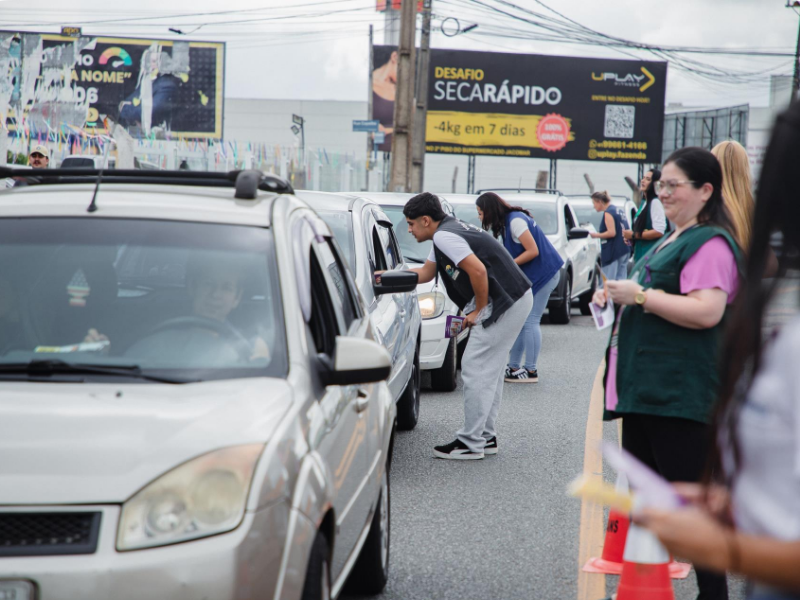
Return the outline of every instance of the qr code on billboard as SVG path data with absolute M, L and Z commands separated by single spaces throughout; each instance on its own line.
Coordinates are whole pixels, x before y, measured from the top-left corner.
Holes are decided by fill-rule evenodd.
M 623 105 L 606 105 L 604 133 L 605 137 L 610 138 L 634 138 L 634 125 L 635 107 Z

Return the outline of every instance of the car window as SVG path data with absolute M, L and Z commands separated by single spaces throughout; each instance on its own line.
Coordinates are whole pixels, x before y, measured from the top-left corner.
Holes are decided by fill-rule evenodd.
M 482 224 L 477 214 L 477 210 L 475 204 L 459 204 L 454 206 L 454 216 L 460 220 L 474 225 L 479 228 L 482 228 Z
M 392 222 L 394 226 L 393 229 L 398 244 L 404 258 L 410 261 L 420 263 L 424 263 L 428 256 L 432 247 L 432 241 L 430 240 L 420 243 L 408 232 L 408 227 L 402 211 L 404 207 L 398 206 L 382 206 L 382 209 Z
M 521 201 L 518 205 L 529 211 L 539 227 L 546 235 L 552 235 L 558 233 L 558 227 L 557 204 L 554 202 L 532 201 Z
M 351 270 L 355 272 L 354 251 L 354 241 L 352 225 L 352 216 L 350 211 L 330 211 L 320 210 L 316 213 L 324 220 L 331 230 L 337 242 L 344 253 L 344 257 Z
M 353 297 L 347 279 L 347 273 L 343 266 L 337 258 L 334 249 L 328 240 L 315 246 L 321 265 L 325 274 L 334 308 L 341 321 L 340 323 L 341 331 L 346 332 L 356 317 L 355 301 Z
M 577 216 L 579 224 L 591 224 L 599 231 L 604 216 L 604 212 L 597 212 L 592 206 L 578 205 L 574 205 L 573 208 Z
M 564 208 L 564 218 L 566 227 L 566 231 L 569 232 L 572 228 L 577 227 L 577 223 L 576 223 L 569 205 L 565 203 Z
M 61 165 L 62 168 L 95 168 L 95 163 L 93 159 L 89 157 L 74 157 L 72 158 L 65 158 Z
M 381 225 L 377 224 L 375 227 L 378 237 L 378 243 L 385 260 L 385 268 L 389 270 L 395 269 L 400 263 L 397 247 L 393 240 L 389 229 Z M 378 248 L 376 246 L 376 253 L 378 252 Z
M 218 379 L 264 376 L 285 376 L 287 365 L 285 337 L 272 234 L 268 229 L 243 226 L 131 219 L 29 218 L 0 220 L 0 364 L 55 359 L 66 362 L 139 367 L 143 373 L 156 373 L 179 379 Z
M 317 353 L 325 354 L 332 358 L 334 354 L 336 337 L 340 332 L 339 324 L 342 319 L 341 314 L 337 314 L 331 298 L 330 288 L 323 271 L 317 252 L 313 251 L 310 254 L 311 311 L 311 317 L 309 321 L 309 326 Z

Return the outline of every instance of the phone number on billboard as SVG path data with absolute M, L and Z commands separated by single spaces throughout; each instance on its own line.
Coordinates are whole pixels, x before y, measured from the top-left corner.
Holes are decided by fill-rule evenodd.
M 618 149 L 641 150 L 646 150 L 648 146 L 647 142 L 629 142 L 605 140 L 599 142 L 593 139 L 589 141 L 589 148 L 608 149 Z

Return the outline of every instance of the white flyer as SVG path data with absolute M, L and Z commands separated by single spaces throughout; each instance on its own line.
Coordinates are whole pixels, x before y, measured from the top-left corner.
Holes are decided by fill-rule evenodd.
M 614 309 L 612 300 L 607 300 L 605 307 L 602 307 L 592 302 L 589 305 L 590 310 L 598 330 L 603 330 L 611 326 L 614 321 Z

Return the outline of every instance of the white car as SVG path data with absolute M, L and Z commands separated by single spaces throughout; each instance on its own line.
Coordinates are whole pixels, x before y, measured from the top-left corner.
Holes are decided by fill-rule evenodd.
M 300 190 L 297 195 L 312 207 L 329 226 L 342 249 L 372 318 L 378 338 L 389 352 L 392 359 L 392 371 L 387 383 L 397 403 L 398 430 L 412 430 L 416 425 L 419 417 L 420 395 L 420 333 L 421 319 L 416 294 L 413 289 L 403 293 L 399 291 L 390 294 L 381 291 L 375 283 L 375 271 L 389 271 L 399 275 L 404 274 L 418 280 L 418 275 L 407 270 L 391 222 L 378 204 L 360 196 Z
M 107 173 L 98 188 L 96 172 L 0 191 L 0 393 L 2 397 L 0 481 L 0 598 L 19 600 L 151 600 L 242 599 L 326 600 L 338 596 L 349 576 L 366 595 L 380 593 L 388 578 L 390 541 L 389 472 L 397 408 L 385 380 L 391 371 L 391 358 L 376 338 L 372 320 L 328 226 L 281 180 L 256 171 L 223 173 L 118 170 Z M 416 274 L 386 273 L 379 293 L 414 293 Z M 19 175 L 23 171 L 0 167 L 0 177 Z
M 568 199 L 578 218 L 580 226 L 591 227 L 592 231 L 599 231 L 603 213 L 599 213 L 595 210 L 590 196 L 583 195 L 581 196 L 569 196 Z M 611 195 L 611 204 L 622 209 L 628 222 L 628 228 L 632 228 L 637 210 L 636 206 L 628 197 L 619 195 Z M 581 310 L 582 314 L 586 315 L 590 314 L 588 307 L 581 304 Z M 631 253 L 628 266 L 628 271 L 630 271 L 633 265 L 633 257 Z
M 104 164 L 103 155 L 69 155 L 63 159 L 59 167 L 63 169 L 75 168 L 100 169 Z M 105 168 L 113 170 L 116 166 L 116 157 L 108 157 L 105 163 Z
M 457 373 L 469 334 L 468 330 L 463 331 L 455 338 L 445 337 L 446 326 L 448 317 L 461 315 L 458 307 L 448 296 L 444 286 L 437 277 L 433 281 L 419 284 L 416 289 L 422 321 L 421 335 L 420 364 L 421 369 L 430 371 L 432 389 L 438 391 L 454 391 L 457 385 Z M 393 223 L 396 236 L 405 261 L 411 266 L 418 266 L 426 261 L 433 242 L 418 243 L 409 233 L 402 211 L 404 205 L 413 195 L 396 193 L 371 193 L 362 195 L 379 204 Z M 445 195 L 439 195 L 444 211 L 449 214 L 453 214 L 453 210 Z
M 564 265 L 561 270 L 559 283 L 552 293 L 547 307 L 551 323 L 569 324 L 573 302 L 577 304 L 586 311 L 597 286 L 597 268 L 600 258 L 600 243 L 589 237 L 589 230 L 578 227 L 578 219 L 567 198 L 559 192 L 488 190 L 481 191 L 495 191 L 510 204 L 522 207 L 529 211 L 539 226 L 564 260 Z M 481 227 L 475 205 L 476 195 L 450 199 L 457 217 Z

